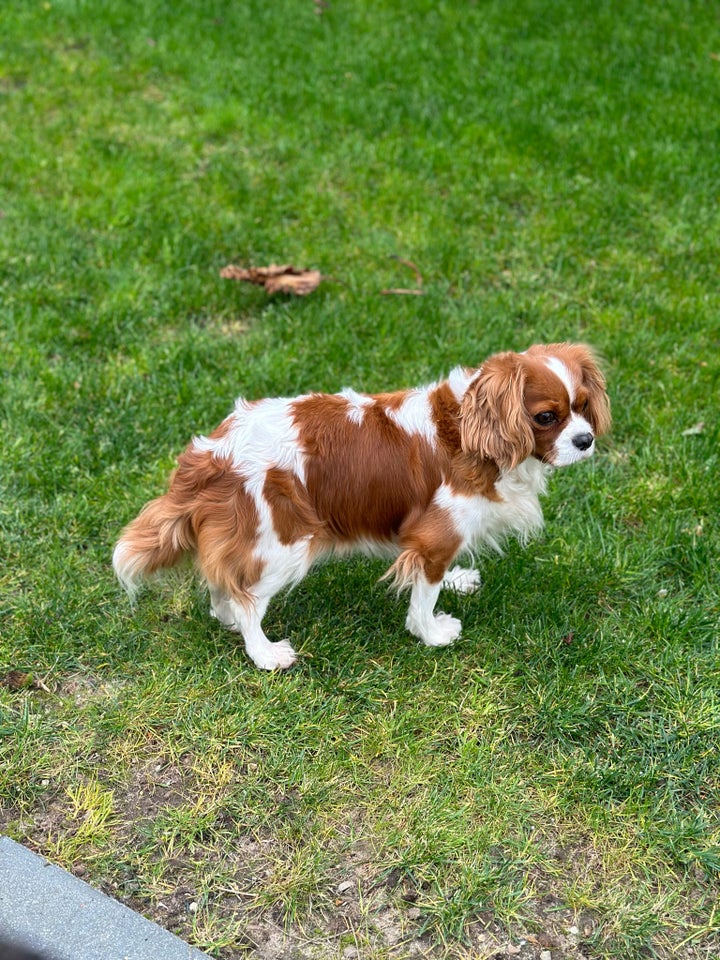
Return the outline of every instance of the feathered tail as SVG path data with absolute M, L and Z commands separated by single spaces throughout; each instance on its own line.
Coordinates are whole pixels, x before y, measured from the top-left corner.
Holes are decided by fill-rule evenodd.
M 194 548 L 195 542 L 189 513 L 181 509 L 174 498 L 167 494 L 148 503 L 134 520 L 125 528 L 113 552 L 113 567 L 120 582 L 132 598 L 136 594 L 141 580 L 161 569 L 172 567 L 180 561 L 186 552 Z

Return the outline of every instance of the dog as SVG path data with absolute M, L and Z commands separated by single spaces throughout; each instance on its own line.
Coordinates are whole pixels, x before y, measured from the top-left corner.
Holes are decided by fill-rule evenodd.
M 476 569 L 452 565 L 457 556 L 486 546 L 500 550 L 502 540 L 513 534 L 523 543 L 543 525 L 540 497 L 553 470 L 591 457 L 596 439 L 610 428 L 611 416 L 605 380 L 591 349 L 583 344 L 559 343 L 493 355 L 478 368 L 456 367 L 446 379 L 420 388 L 373 394 L 346 389 L 334 394 L 312 393 L 292 398 L 238 399 L 233 412 L 208 436 L 196 437 L 178 460 L 167 494 L 149 502 L 123 532 L 112 555 L 115 573 L 132 598 L 142 578 L 174 565 L 190 553 L 209 588 L 212 616 L 243 636 L 247 653 L 258 669 L 288 669 L 297 658 L 289 640 L 269 641 L 261 624 L 271 598 L 284 588 L 299 582 L 322 555 L 357 550 L 394 559 L 386 575 L 399 589 L 411 588 L 406 629 L 428 646 L 447 646 L 460 636 L 461 621 L 434 608 L 444 587 L 468 594 L 479 588 L 480 578 Z

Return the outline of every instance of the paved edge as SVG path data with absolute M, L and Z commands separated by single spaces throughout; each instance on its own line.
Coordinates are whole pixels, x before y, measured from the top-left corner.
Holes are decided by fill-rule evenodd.
M 7 837 L 0 835 L 0 956 L 2 956 L 2 940 L 40 952 L 48 960 L 188 960 L 210 960 L 209 955 L 198 950 L 139 914 Z

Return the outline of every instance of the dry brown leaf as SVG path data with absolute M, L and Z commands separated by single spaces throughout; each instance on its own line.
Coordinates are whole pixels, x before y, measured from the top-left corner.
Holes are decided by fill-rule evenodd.
M 281 293 L 305 296 L 314 291 L 319 285 L 323 278 L 320 271 L 299 269 L 291 265 L 278 265 L 272 264 L 267 267 L 251 267 L 245 268 L 234 265 L 229 265 L 220 270 L 220 276 L 225 279 L 240 280 L 264 287 L 269 294 Z

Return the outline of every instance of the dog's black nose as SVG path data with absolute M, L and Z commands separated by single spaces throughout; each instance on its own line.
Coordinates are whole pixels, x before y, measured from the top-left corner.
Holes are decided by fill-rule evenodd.
M 573 437 L 572 442 L 579 450 L 584 451 L 590 448 L 595 440 L 592 433 L 585 433 L 579 434 Z

